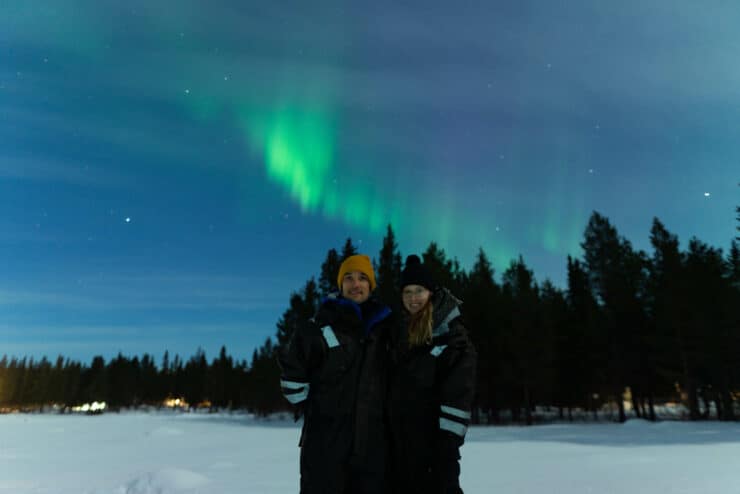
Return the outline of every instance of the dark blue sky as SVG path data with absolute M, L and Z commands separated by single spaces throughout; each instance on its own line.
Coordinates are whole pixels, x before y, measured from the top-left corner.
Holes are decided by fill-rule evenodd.
M 740 164 L 740 7 L 733 2 L 647 1 L 606 2 L 400 2 L 347 3 L 158 1 L 47 1 L 2 3 L 0 14 L 0 353 L 88 359 L 95 355 L 177 352 L 188 357 L 201 345 L 211 357 L 223 343 L 238 357 L 245 357 L 273 331 L 291 293 L 317 272 L 327 250 L 350 236 L 371 256 L 377 256 L 385 224 L 393 222 L 403 254 L 418 252 L 434 239 L 467 269 L 482 246 L 500 272 L 520 253 L 538 277 L 564 285 L 566 255 L 577 255 L 584 226 L 593 209 L 605 214 L 638 248 L 649 249 L 648 232 L 655 215 L 685 243 L 693 235 L 714 246 L 727 248 L 734 233 Z

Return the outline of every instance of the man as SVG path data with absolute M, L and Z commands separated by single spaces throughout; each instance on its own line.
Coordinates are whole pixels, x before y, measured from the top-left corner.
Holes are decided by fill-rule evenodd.
M 386 436 L 384 426 L 384 402 L 388 335 L 391 325 L 389 309 L 371 295 L 376 286 L 374 271 L 369 256 L 357 255 L 348 258 L 341 264 L 337 280 L 340 293 L 331 295 L 324 300 L 311 324 L 306 330 L 293 334 L 289 344 L 281 350 L 279 361 L 282 370 L 281 385 L 284 395 L 297 409 L 297 414 L 305 416 L 300 446 L 301 494 L 385 494 Z

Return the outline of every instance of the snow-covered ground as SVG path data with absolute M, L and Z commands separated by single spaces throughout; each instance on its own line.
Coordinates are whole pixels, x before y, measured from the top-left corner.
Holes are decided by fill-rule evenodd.
M 82 493 L 97 494 L 191 494 L 298 493 L 298 427 L 286 421 L 263 422 L 241 415 L 110 413 L 98 416 L 0 415 L 0 494 Z M 513 493 L 632 493 L 740 493 L 740 424 L 667 422 L 654 424 L 632 420 L 626 424 L 574 425 L 554 425 L 530 427 L 472 427 L 463 450 L 462 481 L 466 494 Z

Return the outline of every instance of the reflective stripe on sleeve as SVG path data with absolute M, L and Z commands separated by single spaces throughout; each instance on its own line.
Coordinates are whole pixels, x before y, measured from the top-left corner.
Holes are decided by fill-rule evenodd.
M 441 405 L 441 412 L 462 419 L 466 420 L 470 420 L 471 416 L 470 412 L 449 406 Z
M 281 379 L 280 383 L 282 388 L 283 394 L 290 403 L 295 404 L 305 400 L 307 398 L 309 390 L 309 384 L 305 382 L 300 382 Z
M 325 340 L 329 348 L 336 347 L 340 345 L 338 340 L 331 326 L 324 326 L 321 330 L 323 334 Z
M 297 393 L 287 394 L 283 393 L 285 397 L 290 403 L 295 404 L 299 403 L 303 401 L 307 398 L 309 390 L 309 385 L 306 385 L 304 389 Z
M 439 422 L 439 426 L 441 430 L 446 430 L 455 434 L 461 437 L 464 437 L 467 429 L 467 426 L 443 417 L 441 417 Z
M 303 388 L 308 386 L 308 383 L 304 382 L 291 381 L 287 380 L 281 379 L 280 384 L 281 382 L 281 387 L 290 390 L 299 390 Z

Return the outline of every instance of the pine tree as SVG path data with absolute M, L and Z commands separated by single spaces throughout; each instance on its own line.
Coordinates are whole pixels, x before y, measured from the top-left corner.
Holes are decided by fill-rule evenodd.
M 158 378 L 159 385 L 158 386 L 158 392 L 161 399 L 174 397 L 174 383 L 169 354 L 169 350 L 165 350 L 163 355 L 162 362 Z
M 539 404 L 554 404 L 556 395 L 557 373 L 556 362 L 558 350 L 558 337 L 565 332 L 568 321 L 567 305 L 564 292 L 553 285 L 553 283 L 547 278 L 542 284 L 539 293 L 539 330 L 542 340 L 539 345 L 542 352 L 542 358 L 535 360 L 538 376 L 533 388 Z
M 565 405 L 568 409 L 570 418 L 571 408 L 580 405 L 589 410 L 597 417 L 597 411 L 601 404 L 598 396 L 604 396 L 603 384 L 606 379 L 606 364 L 608 353 L 605 333 L 601 323 L 601 313 L 591 287 L 588 273 L 581 262 L 568 256 L 567 262 L 568 284 L 566 295 L 568 306 L 568 332 L 564 334 L 560 346 L 562 382 L 561 388 L 565 399 Z
M 145 352 L 141 359 L 139 372 L 140 392 L 138 394 L 142 403 L 152 405 L 162 401 L 164 398 L 160 391 L 159 374 L 153 356 Z
M 639 418 L 655 419 L 653 405 L 659 379 L 655 367 L 659 343 L 654 326 L 649 324 L 646 308 L 648 277 L 650 262 L 645 252 L 633 250 L 630 242 L 622 239 L 622 268 L 623 275 L 620 296 L 620 324 L 627 339 L 626 345 L 628 360 L 625 364 L 627 371 L 627 381 L 630 386 L 633 409 Z
M 48 380 L 51 370 L 51 365 L 45 355 L 38 363 L 31 360 L 28 367 L 27 379 L 24 386 L 23 402 L 36 410 L 48 402 L 49 383 Z
M 272 341 L 269 337 L 265 343 L 253 357 L 249 377 L 251 395 L 250 404 L 252 411 L 261 416 L 265 416 L 275 411 L 287 409 L 287 403 L 282 396 L 279 383 L 280 375 L 280 370 L 277 363 L 277 347 L 273 345 Z
M 349 236 L 345 242 L 342 252 L 341 260 L 342 262 L 351 256 L 359 254 L 356 246 L 352 242 L 351 238 Z M 338 274 L 338 268 L 337 271 Z
M 322 264 L 319 279 L 319 291 L 322 297 L 326 297 L 331 293 L 337 291 L 337 278 L 341 262 L 338 252 L 333 248 L 328 251 L 326 259 Z
M 727 332 L 729 344 L 732 348 L 740 348 L 740 303 L 737 302 L 740 300 L 740 246 L 738 241 L 732 241 L 727 260 L 727 276 L 728 282 L 726 287 L 727 299 L 726 303 L 729 308 Z M 740 364 L 736 363 L 728 368 L 728 378 L 730 382 L 730 387 L 735 390 L 740 389 Z M 730 415 L 734 410 L 734 406 L 728 402 L 726 408 Z M 733 417 L 728 414 L 728 419 Z
M 537 400 L 538 380 L 545 390 L 550 386 L 544 382 L 548 377 L 548 370 L 551 365 L 553 351 L 551 338 L 542 331 L 539 315 L 540 309 L 539 290 L 532 271 L 528 268 L 520 255 L 517 261 L 513 261 L 503 275 L 503 296 L 510 309 L 507 348 L 513 358 L 508 361 L 510 375 L 515 376 L 512 385 L 515 396 L 512 402 L 512 411 L 515 421 L 518 417 L 520 409 L 524 409 L 526 425 L 533 425 L 532 411 Z
M 619 412 L 619 421 L 624 422 L 626 418 L 622 397 L 630 379 L 635 373 L 636 365 L 634 360 L 635 350 L 631 346 L 642 328 L 637 300 L 639 280 L 636 273 L 641 270 L 630 243 L 619 235 L 606 217 L 594 211 L 585 230 L 582 246 L 591 285 L 602 306 L 603 320 L 607 336 L 608 351 L 607 366 L 612 398 L 617 404 Z
M 78 362 L 73 362 L 68 359 L 65 361 L 64 372 L 64 398 L 63 402 L 68 406 L 79 404 L 81 402 L 80 397 L 80 386 L 82 370 L 82 365 Z
M 225 345 L 222 345 L 218 358 L 214 359 L 209 370 L 209 385 L 212 404 L 214 408 L 222 408 L 231 407 L 232 401 L 230 395 L 230 391 L 232 386 L 233 360 L 227 353 Z
M 445 251 L 438 246 L 435 242 L 431 242 L 426 250 L 422 255 L 424 265 L 429 272 L 435 282 L 440 286 L 446 287 L 454 291 L 457 285 L 456 272 L 456 267 L 460 266 L 454 261 L 447 259 Z
M 389 223 L 379 256 L 378 266 L 376 266 L 377 280 L 377 285 L 376 292 L 381 301 L 388 305 L 397 305 L 399 297 L 398 293 L 400 282 L 402 259 L 395 239 L 395 235 Z
M 60 404 L 64 404 L 64 391 L 65 387 L 64 376 L 64 360 L 63 356 L 59 355 L 51 371 L 49 378 L 49 390 L 48 401 L 45 403 Z
M 196 352 L 185 365 L 183 371 L 183 392 L 185 400 L 193 407 L 209 399 L 208 380 L 208 366 L 205 351 L 199 347 Z
M 281 348 L 288 343 L 294 332 L 304 330 L 310 324 L 310 320 L 317 312 L 321 297 L 317 289 L 316 283 L 312 277 L 300 292 L 291 294 L 290 301 L 290 306 L 283 314 L 277 323 L 277 347 Z
M 179 398 L 184 398 L 185 396 L 186 384 L 183 361 L 179 354 L 176 354 L 172 362 L 170 371 L 171 375 L 172 383 L 173 396 Z
M 241 409 L 247 407 L 250 395 L 249 390 L 249 366 L 245 358 L 236 364 L 234 371 L 234 378 L 232 391 L 234 399 L 234 408 Z
M 465 302 L 462 306 L 463 315 L 473 343 L 478 354 L 477 365 L 476 404 L 473 408 L 473 420 L 477 423 L 481 422 L 477 412 L 482 409 L 486 414 L 488 423 L 499 422 L 499 412 L 505 394 L 502 388 L 498 386 L 501 376 L 501 359 L 503 354 L 500 344 L 501 319 L 500 312 L 500 290 L 494 279 L 494 270 L 484 251 L 480 249 L 475 263 L 467 279 L 467 283 L 462 290 L 462 295 Z
M 8 360 L 7 355 L 3 355 L 2 359 L 0 359 L 0 407 L 8 405 L 9 372 L 8 371 Z
M 734 418 L 732 391 L 737 384 L 733 378 L 736 373 L 737 363 L 736 349 L 738 344 L 737 329 L 733 323 L 733 315 L 737 306 L 737 298 L 732 296 L 732 288 L 727 275 L 728 269 L 720 249 L 713 248 L 695 238 L 691 238 L 686 258 L 687 284 L 689 288 L 688 304 L 689 308 L 687 315 L 692 344 L 689 353 L 696 359 L 698 387 L 704 402 L 715 401 L 718 420 Z M 708 407 L 701 416 L 708 419 Z
M 136 391 L 136 382 L 135 377 L 132 372 L 131 362 L 119 352 L 117 356 L 110 361 L 106 368 L 106 374 L 108 385 L 108 392 L 106 397 L 99 401 L 106 401 L 108 405 L 114 409 L 118 409 L 133 404 Z
M 731 247 L 727 258 L 728 272 L 730 283 L 736 290 L 740 290 L 740 240 L 731 242 Z
M 654 343 L 656 355 L 654 364 L 658 373 L 666 378 L 660 387 L 661 394 L 668 397 L 672 392 L 671 388 L 675 382 L 680 382 L 688 397 L 688 406 L 691 417 L 698 418 L 699 414 L 696 395 L 697 383 L 694 373 L 695 363 L 687 353 L 689 345 L 685 314 L 686 302 L 686 293 L 684 263 L 677 236 L 669 232 L 658 218 L 654 218 L 650 238 L 653 250 L 648 281 L 647 300 L 649 323 L 654 329 L 655 338 Z
M 80 379 L 80 385 L 82 396 L 82 402 L 89 403 L 96 401 L 100 402 L 107 401 L 108 397 L 108 382 L 105 362 L 102 356 L 94 356 L 89 368 L 83 369 Z
M 14 357 L 12 358 L 9 366 L 8 379 L 8 403 L 11 405 L 20 405 L 24 404 L 22 394 L 26 371 L 26 358 L 19 359 Z

